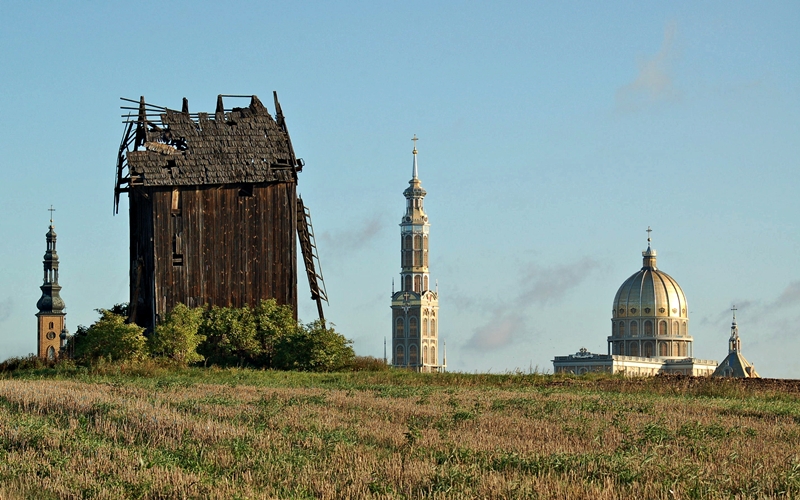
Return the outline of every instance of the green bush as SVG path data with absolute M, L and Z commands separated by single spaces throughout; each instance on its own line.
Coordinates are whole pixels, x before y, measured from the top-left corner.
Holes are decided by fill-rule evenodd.
M 197 352 L 197 347 L 206 337 L 197 333 L 203 321 L 203 308 L 190 308 L 183 304 L 179 303 L 169 312 L 161 323 L 157 325 L 147 340 L 147 345 L 151 355 L 155 357 L 166 358 L 184 365 L 201 361 L 205 358 Z
M 328 325 L 324 320 L 316 320 L 297 329 L 292 333 L 279 339 L 276 345 L 274 364 L 275 368 L 286 370 L 317 371 L 321 372 L 342 370 L 351 365 L 355 356 L 351 341 L 335 331 L 332 324 Z
M 101 316 L 97 321 L 88 328 L 80 326 L 71 341 L 74 345 L 74 357 L 77 361 L 85 363 L 95 361 L 102 357 L 110 361 L 133 360 L 139 360 L 145 358 L 147 353 L 146 340 L 143 334 L 144 328 L 131 324 L 125 323 L 126 319 L 122 316 L 105 309 L 98 309 Z

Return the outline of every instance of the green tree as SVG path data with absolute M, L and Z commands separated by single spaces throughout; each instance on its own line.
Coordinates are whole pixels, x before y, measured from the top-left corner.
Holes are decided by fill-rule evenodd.
M 147 340 L 148 349 L 153 356 L 167 358 L 182 364 L 188 364 L 203 361 L 204 357 L 197 352 L 197 347 L 206 337 L 197 333 L 203 321 L 203 308 L 190 308 L 180 302 L 167 314 L 162 322 L 157 325 Z
M 73 340 L 75 344 L 74 356 L 76 360 L 83 362 L 90 362 L 101 358 L 105 358 L 114 361 L 142 359 L 147 355 L 145 336 L 143 336 L 144 328 L 131 324 L 126 323 L 126 318 L 105 309 L 97 309 L 101 316 L 97 321 L 88 328 L 80 327 Z
M 341 370 L 348 367 L 353 362 L 355 355 L 351 341 L 335 331 L 332 324 L 328 324 L 323 320 L 316 320 L 299 328 L 294 332 L 281 338 L 275 345 L 274 368 L 289 370 L 316 371 L 320 372 Z

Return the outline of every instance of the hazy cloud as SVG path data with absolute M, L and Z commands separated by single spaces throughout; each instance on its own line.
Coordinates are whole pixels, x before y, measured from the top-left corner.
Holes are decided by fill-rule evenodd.
M 630 83 L 619 88 L 616 93 L 616 107 L 618 111 L 632 112 L 643 109 L 660 102 L 675 100 L 678 96 L 672 77 L 671 64 L 675 57 L 673 46 L 676 32 L 676 24 L 672 22 L 666 25 L 662 45 L 660 49 L 654 56 L 638 61 L 639 70 L 635 79 Z
M 524 315 L 530 305 L 541 305 L 562 300 L 568 292 L 581 284 L 601 266 L 598 262 L 587 256 L 576 262 L 548 267 L 543 267 L 533 264 L 527 266 L 519 287 L 511 293 L 503 303 L 488 304 L 490 320 L 485 324 L 475 329 L 467 344 L 468 348 L 478 350 L 494 350 L 509 346 L 522 336 L 531 334 Z M 458 298 L 460 305 L 474 307 L 473 299 L 467 296 L 462 296 Z M 487 302 L 483 299 L 482 304 L 487 308 Z
M 11 297 L 8 297 L 0 302 L 0 322 L 2 322 L 9 318 L 11 313 L 12 307 L 13 302 Z
M 338 254 L 342 252 L 357 250 L 366 246 L 386 227 L 380 216 L 376 214 L 358 224 L 354 229 L 348 231 L 344 231 L 333 233 L 327 231 L 320 234 L 319 238 L 322 244 L 320 250 L 322 259 L 325 253 Z
M 520 315 L 511 313 L 501 310 L 496 310 L 489 322 L 477 328 L 467 343 L 468 348 L 482 351 L 493 350 L 508 346 L 514 341 L 516 334 L 526 331 L 525 319 Z
M 521 306 L 532 304 L 544 304 L 557 301 L 563 298 L 567 292 L 577 287 L 600 267 L 598 262 L 588 257 L 584 257 L 580 261 L 562 265 L 545 268 L 534 265 L 529 266 L 523 278 L 522 289 L 515 302 Z
M 800 281 L 794 281 L 789 284 L 775 301 L 771 305 L 772 308 L 781 308 L 790 307 L 794 305 L 800 304 Z

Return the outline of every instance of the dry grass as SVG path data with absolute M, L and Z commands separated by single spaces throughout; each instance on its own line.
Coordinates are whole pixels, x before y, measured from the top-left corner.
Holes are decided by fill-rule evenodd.
M 690 498 L 800 497 L 800 385 L 794 383 L 726 381 L 691 379 L 582 379 L 537 375 L 420 375 L 391 372 L 316 375 L 240 370 L 173 370 L 163 367 L 109 367 L 94 371 L 39 369 L 0 379 L 0 498 Z

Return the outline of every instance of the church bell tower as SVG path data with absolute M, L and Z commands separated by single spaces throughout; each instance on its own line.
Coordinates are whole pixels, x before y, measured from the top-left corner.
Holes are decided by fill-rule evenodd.
M 61 287 L 58 283 L 59 261 L 56 249 L 56 237 L 52 216 L 54 208 L 50 207 L 51 215 L 49 230 L 46 234 L 47 245 L 43 260 L 44 274 L 44 281 L 41 287 L 42 295 L 36 304 L 39 311 L 36 315 L 38 320 L 37 343 L 37 356 L 42 359 L 55 360 L 58 356 L 61 347 L 62 333 L 66 336 L 65 315 L 65 305 L 60 295 Z
M 439 365 L 438 298 L 438 288 L 434 291 L 430 289 L 431 282 L 428 264 L 429 238 L 429 222 L 423 206 L 423 200 L 427 193 L 422 187 L 418 174 L 416 141 L 419 140 L 414 135 L 413 164 L 412 178 L 403 193 L 406 199 L 406 210 L 401 222 L 401 258 L 400 291 L 393 290 L 391 306 L 392 310 L 392 363 L 394 367 L 423 372 L 434 372 L 442 370 L 443 366 Z

